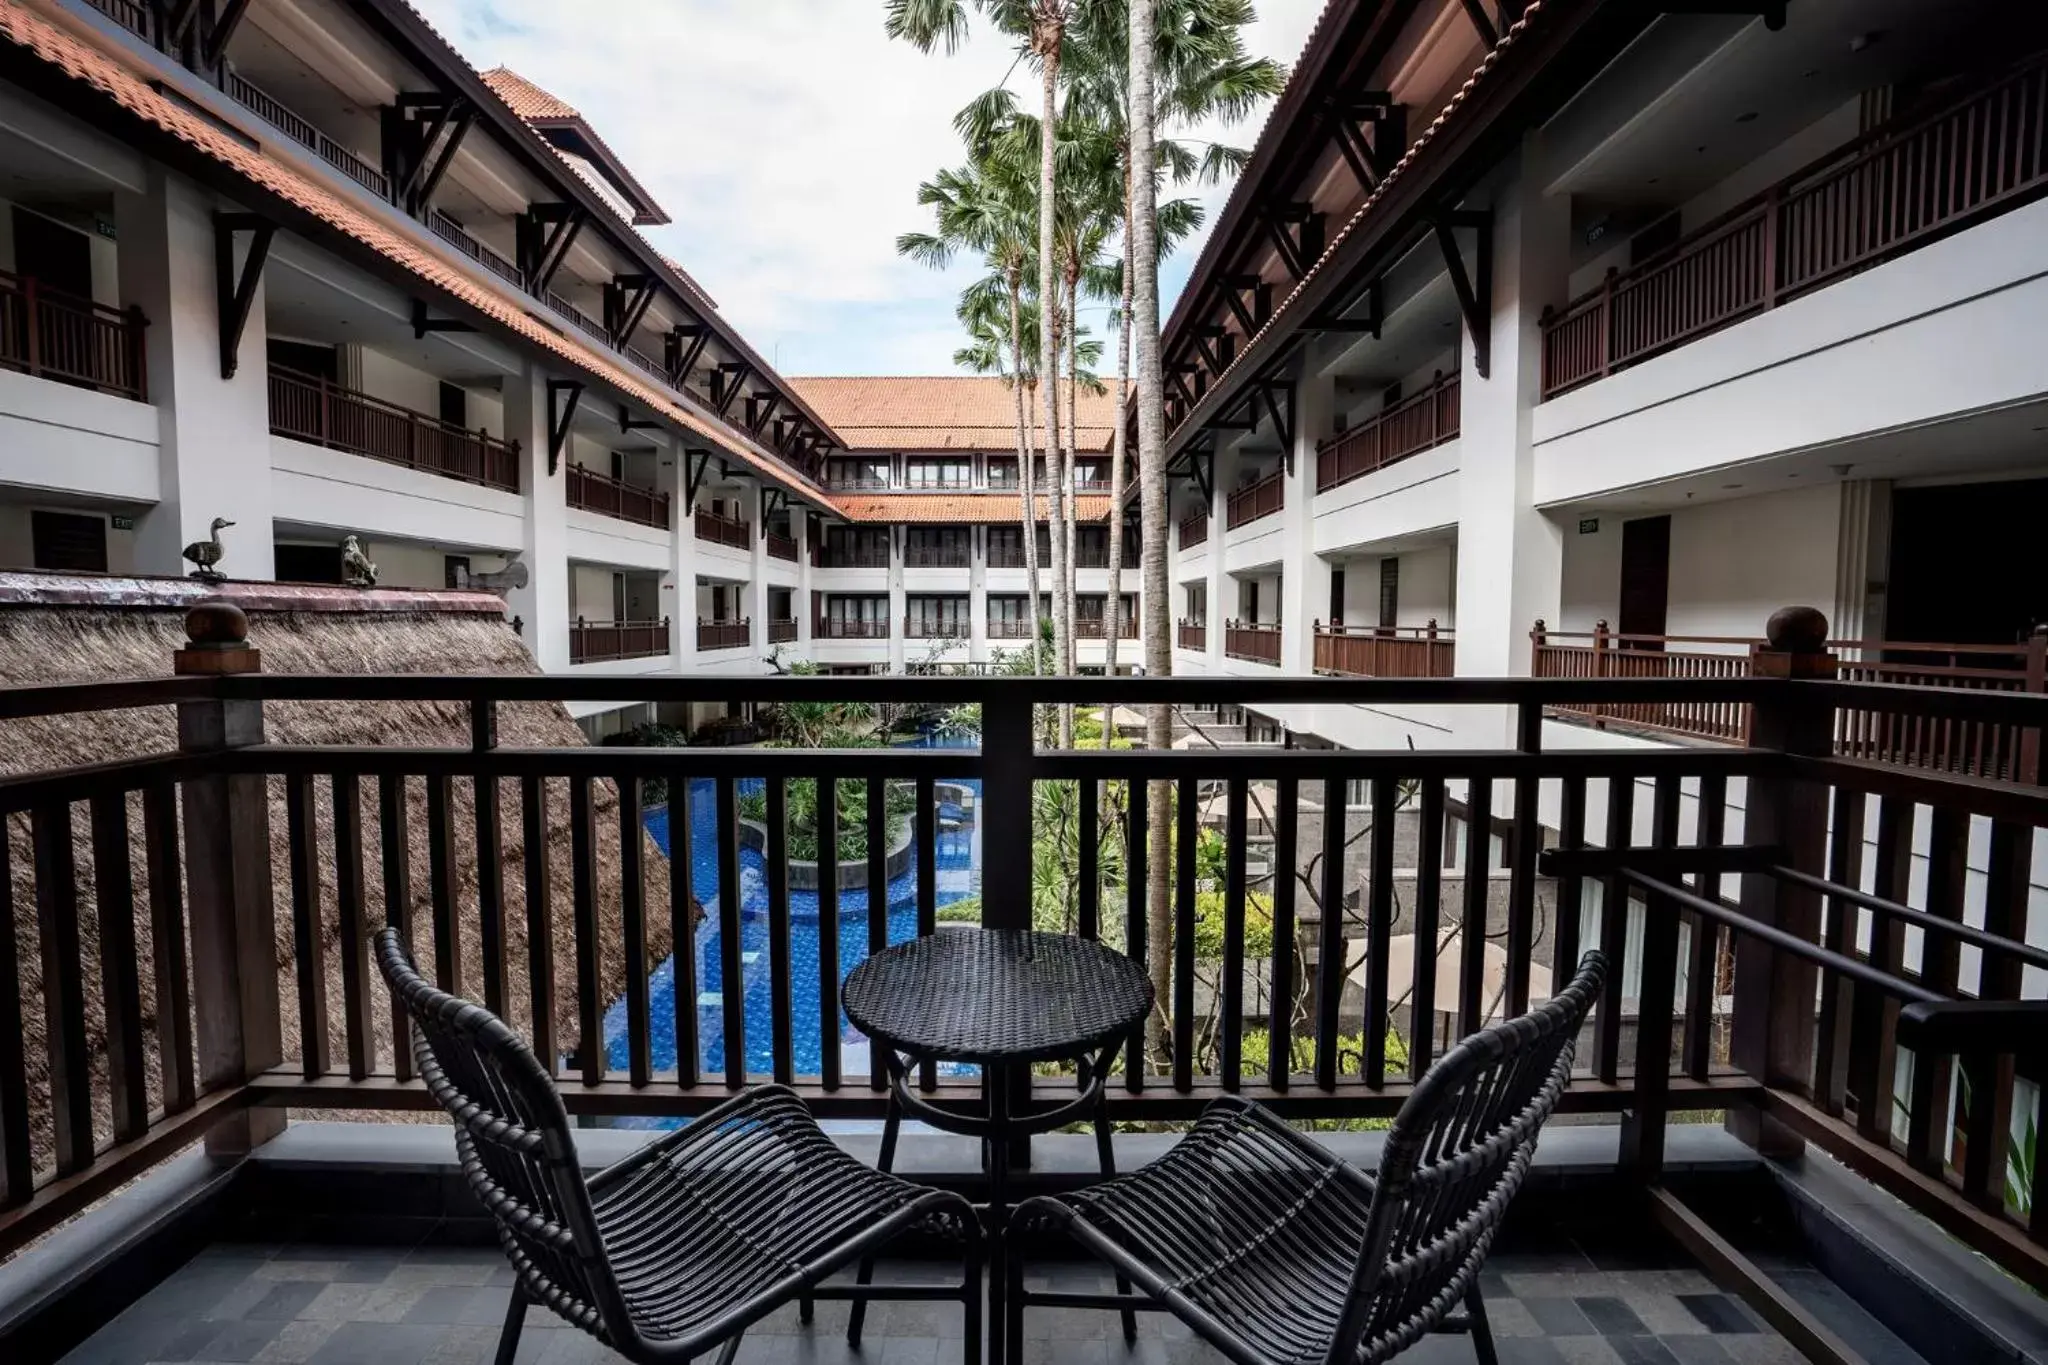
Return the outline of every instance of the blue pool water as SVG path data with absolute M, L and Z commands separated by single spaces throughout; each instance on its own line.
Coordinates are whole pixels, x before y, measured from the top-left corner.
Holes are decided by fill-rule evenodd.
M 710 1074 L 722 1074 L 724 1060 L 722 943 L 715 915 L 700 922 L 696 942 L 698 998 L 693 1004 L 676 1000 L 674 958 L 664 961 L 649 977 L 654 1068 L 675 1067 L 675 1009 L 696 1008 L 701 1069 Z M 742 979 L 747 1071 L 754 1076 L 771 1073 L 770 964 L 764 858 L 758 851 L 742 846 L 740 856 Z M 790 892 L 794 1070 L 798 1076 L 819 1073 L 823 1043 L 819 997 L 818 908 L 815 891 Z M 968 810 L 964 824 L 940 830 L 935 874 L 936 904 L 943 906 L 980 890 L 973 822 L 977 810 Z M 708 778 L 689 782 L 693 890 L 707 908 L 717 905 L 715 786 Z M 866 889 L 843 889 L 838 898 L 840 971 L 847 972 L 868 956 L 869 903 Z M 916 864 L 887 886 L 887 941 L 893 944 L 916 935 Z M 608 1064 L 622 1071 L 629 1063 L 624 1000 L 613 1002 L 604 1019 Z M 664 856 L 670 852 L 671 806 L 649 809 L 644 823 Z M 832 1021 L 848 1063 L 865 1063 L 865 1053 L 852 1050 L 866 1041 L 841 1015 Z M 929 735 L 920 742 L 935 747 L 962 747 Z M 963 780 L 961 784 L 978 793 L 979 782 Z

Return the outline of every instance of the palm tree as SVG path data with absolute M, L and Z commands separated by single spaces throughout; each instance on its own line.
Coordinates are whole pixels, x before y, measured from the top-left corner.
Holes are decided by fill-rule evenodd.
M 1038 197 L 1038 295 L 1050 321 L 1057 308 L 1054 255 L 1056 188 L 1057 95 L 1067 26 L 1080 6 L 1080 0 L 972 0 L 972 5 L 1002 33 L 1019 42 L 1038 65 L 1041 81 L 1041 125 L 1054 133 L 1040 141 Z M 958 49 L 968 30 L 968 0 L 886 0 L 886 31 L 928 52 L 941 46 L 949 53 Z M 1058 417 L 1056 324 L 1041 328 L 1038 371 L 1045 381 L 1040 388 L 1045 449 L 1051 464 L 1058 450 Z M 1064 487 L 1051 468 L 1054 523 L 1061 521 Z M 1071 640 L 1060 601 L 1055 599 L 1055 631 L 1070 652 Z M 1055 580 L 1059 580 L 1065 559 L 1058 536 L 1052 539 Z M 1062 661 L 1071 671 L 1070 656 Z
M 982 252 L 993 273 L 963 293 L 960 313 L 972 336 L 995 330 L 994 311 L 999 298 L 1007 310 L 1011 386 L 1015 402 L 1020 494 L 1020 519 L 1033 617 L 1038 612 L 1039 588 L 1033 467 L 1035 458 L 1026 417 L 1025 395 L 1036 374 L 1026 363 L 1024 341 L 1027 331 L 1044 331 L 1035 325 L 1027 330 L 1024 282 L 1031 254 L 1028 224 L 1028 184 L 1018 179 L 1003 159 L 982 154 L 961 168 L 945 171 L 919 187 L 919 203 L 934 210 L 938 232 L 901 234 L 896 250 L 935 268 L 945 268 L 961 248 Z

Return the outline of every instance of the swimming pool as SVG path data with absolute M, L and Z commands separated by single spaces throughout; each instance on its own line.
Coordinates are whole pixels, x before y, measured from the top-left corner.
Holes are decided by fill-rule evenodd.
M 676 1000 L 674 958 L 667 959 L 649 976 L 653 1064 L 657 1070 L 675 1068 L 675 1009 L 696 1008 L 702 1069 L 716 1075 L 724 1067 L 723 978 L 720 932 L 715 915 L 700 922 L 696 942 L 698 996 L 693 1005 Z M 760 851 L 743 846 L 739 854 L 743 1012 L 748 1074 L 765 1076 L 773 1070 L 765 863 Z M 824 1040 L 819 995 L 818 908 L 815 891 L 790 891 L 792 1037 L 796 1075 L 819 1073 Z M 714 782 L 707 778 L 690 781 L 686 806 L 690 820 L 693 888 L 699 901 L 710 907 L 719 893 Z M 979 800 L 960 826 L 939 832 L 935 874 L 936 902 L 940 907 L 979 891 L 975 823 Z M 839 892 L 839 968 L 846 973 L 868 956 L 868 891 L 848 888 Z M 907 871 L 887 885 L 887 942 L 894 943 L 916 936 L 916 876 L 924 851 L 919 849 Z M 612 1002 L 604 1021 L 608 1065 L 623 1070 L 629 1063 L 624 1001 Z M 850 1070 L 866 1061 L 865 1040 L 842 1016 L 834 1020 Z M 671 807 L 648 809 L 644 823 L 664 856 L 670 853 Z M 927 736 L 919 742 L 930 747 L 971 747 L 975 740 Z M 756 779 L 740 782 L 741 790 L 763 785 Z M 960 782 L 978 795 L 979 781 Z

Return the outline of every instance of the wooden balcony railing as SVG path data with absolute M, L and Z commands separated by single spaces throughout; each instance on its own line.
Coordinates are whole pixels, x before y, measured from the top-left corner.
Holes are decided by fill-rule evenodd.
M 1439 372 L 1430 386 L 1389 407 L 1357 426 L 1327 439 L 1319 445 L 1317 466 L 1318 492 L 1326 491 L 1459 436 L 1461 380 L 1457 374 L 1446 377 Z
M 119 310 L 45 287 L 34 277 L 0 271 L 0 367 L 147 402 L 143 319 L 138 309 Z
M 903 622 L 903 632 L 906 639 L 967 639 L 970 632 L 969 623 L 964 616 L 954 617 L 915 615 L 907 615 Z
M 434 233 L 514 287 L 524 290 L 525 282 L 516 265 L 476 238 L 446 213 L 437 209 L 430 212 L 428 223 Z
M 765 537 L 766 552 L 769 557 L 795 563 L 799 557 L 799 547 L 795 538 L 778 532 L 768 531 Z
M 1206 651 L 1206 622 L 1183 620 L 1177 623 L 1177 647 L 1193 651 Z
M 389 181 L 382 171 L 339 144 L 307 120 L 248 81 L 230 66 L 226 72 L 224 88 L 229 97 L 241 104 L 380 198 L 390 198 Z
M 1836 677 L 1849 681 L 1982 692 L 2048 693 L 2048 627 L 2019 644 L 2008 646 L 1869 640 L 1830 641 L 1828 665 Z M 1938 771 L 2031 782 L 2041 780 L 2037 737 L 2020 730 L 1963 719 L 1902 725 L 1894 714 L 1840 707 L 1833 747 L 1839 755 Z M 1720 679 L 1752 676 L 1752 655 L 1764 641 L 1734 637 L 1623 635 L 1609 632 L 1603 620 L 1592 633 L 1550 632 L 1539 622 L 1532 634 L 1534 676 L 1546 678 Z M 1740 700 L 1640 703 L 1569 710 L 1603 727 L 1611 724 L 1733 743 L 1748 743 L 1752 715 Z
M 1178 521 L 1178 543 L 1181 550 L 1185 551 L 1205 544 L 1209 533 L 1210 514 L 1207 508 L 1201 508 Z
M 1281 658 L 1281 627 L 1276 624 L 1256 624 L 1230 620 L 1225 627 L 1225 654 L 1232 659 L 1278 665 Z
M 1542 396 L 1547 399 L 1915 248 L 2023 202 L 2048 187 L 2048 66 L 2040 60 L 1934 114 L 1905 121 L 1858 138 L 1729 212 L 1643 264 L 1608 276 L 1604 283 L 1543 320 Z
M 821 639 L 856 640 L 885 640 L 889 638 L 889 622 L 884 619 L 843 618 L 828 616 L 815 623 L 814 636 Z
M 886 544 L 860 544 L 836 547 L 828 543 L 818 550 L 816 566 L 822 568 L 856 569 L 860 568 L 883 569 L 890 568 L 891 552 Z
M 1263 478 L 1230 494 L 1227 502 L 1226 529 L 1233 530 L 1256 520 L 1278 513 L 1284 505 L 1284 472 L 1277 470 Z
M 971 551 L 969 542 L 962 540 L 956 543 L 932 545 L 907 544 L 904 554 L 905 568 L 969 568 L 971 563 Z
M 994 640 L 1027 640 L 1031 638 L 1036 624 L 1030 617 L 991 617 L 987 620 L 987 638 Z
M 452 426 L 433 416 L 274 365 L 269 372 L 270 426 L 274 434 L 512 493 L 520 492 L 520 444 Z
M 798 623 L 795 619 L 773 619 L 768 622 L 768 640 L 770 644 L 794 643 L 798 638 L 799 632 Z
M 1316 625 L 1313 666 L 1316 673 L 1351 677 L 1388 677 L 1447 678 L 1455 675 L 1454 641 L 1450 632 L 1440 631 L 1433 620 L 1425 626 L 1394 629 Z
M 751 525 L 748 521 L 727 517 L 699 507 L 694 514 L 695 537 L 700 541 L 748 551 L 751 547 Z
M 670 497 L 667 493 L 626 483 L 572 462 L 565 466 L 565 495 L 568 506 L 642 525 L 664 529 L 670 527 Z
M 1077 640 L 1107 639 L 1107 617 L 1077 615 L 1074 625 L 1074 635 Z M 1133 611 L 1121 614 L 1119 640 L 1133 640 L 1139 638 L 1138 624 Z
M 700 618 L 697 624 L 697 651 L 706 651 L 748 647 L 751 642 L 751 618 L 711 620 Z
M 890 482 L 886 477 L 869 477 L 865 476 L 851 477 L 840 476 L 827 478 L 825 485 L 829 491 L 842 492 L 880 492 L 889 490 Z
M 2038 733 L 2048 719 L 2044 697 L 1833 681 L 1819 641 L 1781 628 L 1753 678 L 1491 679 L 1233 678 L 1235 705 L 1506 707 L 1529 736 L 1545 711 L 1600 705 L 1747 705 L 1767 746 L 1320 750 L 1107 750 L 1086 759 L 1035 743 L 1034 709 L 1069 697 L 1055 679 L 750 678 L 753 700 L 981 707 L 979 748 L 873 748 L 851 770 L 839 752 L 471 744 L 517 703 L 611 700 L 618 684 L 581 677 L 293 675 L 257 673 L 226 612 L 201 606 L 190 633 L 240 674 L 6 688 L 7 715 L 126 732 L 125 710 L 187 708 L 184 748 L 54 757 L 0 785 L 0 816 L 33 835 L 15 846 L 41 912 L 30 1003 L 10 993 L 0 1065 L 0 1256 L 7 1255 L 208 1135 L 261 1143 L 296 1109 L 418 1112 L 427 1102 L 403 1028 L 394 1039 L 367 946 L 392 885 L 406 893 L 396 923 L 447 988 L 494 1005 L 560 1085 L 571 1114 L 687 1119 L 770 1075 L 836 1118 L 877 1121 L 887 1103 L 834 1024 L 846 959 L 800 950 L 870 941 L 864 899 L 806 895 L 770 872 L 735 812 L 761 778 L 773 793 L 854 772 L 901 801 L 916 866 L 936 864 L 946 783 L 970 780 L 982 922 L 1000 930 L 1032 927 L 1045 857 L 1061 858 L 1060 806 L 1036 798 L 1054 783 L 1084 782 L 1111 851 L 1057 866 L 1076 903 L 1068 930 L 1149 954 L 1171 984 L 1155 1004 L 1159 1044 L 1104 1092 L 1106 1118 L 1132 1124 L 1180 1121 L 1224 1089 L 1325 1124 L 1391 1118 L 1450 1040 L 1522 1009 L 1597 946 L 1614 964 L 1559 1111 L 1629 1116 L 1620 1178 L 1660 1191 L 1666 1125 L 1679 1111 L 1728 1111 L 1735 1135 L 1797 1135 L 1912 1207 L 2025 1284 L 2048 1288 L 2048 1224 L 2035 1154 L 2010 1136 L 2040 1129 L 2040 1003 L 2024 998 L 2048 951 L 2028 942 L 2028 853 L 2048 824 L 2048 792 L 1775 747 L 1833 727 L 1836 712 L 1885 714 L 1900 729 L 1959 722 Z M 1146 938 L 1148 903 L 1122 883 L 1158 821 L 1197 827 L 1178 800 L 1217 787 L 1225 884 L 1243 889 L 1255 856 L 1276 872 L 1258 926 L 1282 952 L 1249 953 L 1246 920 L 1225 912 L 1220 936 L 1197 934 L 1190 841 L 1166 938 Z M 663 860 L 640 819 L 651 778 L 712 813 L 689 857 Z M 1488 908 L 1446 890 L 1442 860 L 1394 837 L 1398 819 L 1462 858 L 1463 885 L 1498 888 L 1488 929 L 1441 948 L 1429 929 Z M 1218 679 L 1097 678 L 1089 697 L 1110 706 L 1216 704 Z M 728 698 L 731 680 L 655 674 L 634 680 L 636 698 L 666 708 Z M 1374 834 L 1321 859 L 1318 814 L 1342 809 L 1364 793 Z M 1039 1115 L 1073 1098 L 1073 1073 L 1019 1076 L 1019 1111 Z M 912 934 L 936 933 L 941 882 L 904 878 Z M 939 1075 L 926 1093 L 942 1108 L 976 1103 L 978 1075 Z M 441 839 L 511 851 L 535 827 L 553 837 L 504 859 L 442 856 Z M 318 724 L 400 701 L 410 728 Z M 1497 840 L 1495 814 L 1510 791 L 1517 837 Z M 1549 905 L 1600 904 L 1597 931 Z M 886 881 L 889 840 L 874 839 L 870 883 Z M 823 821 L 826 867 L 848 820 Z M 519 876 L 558 856 L 576 875 Z M 277 935 L 245 927 L 273 903 Z M 1402 955 L 1396 930 L 1430 945 Z
M 986 550 L 986 566 L 990 568 L 1022 569 L 1027 567 L 1026 554 L 1022 544 L 1000 543 L 991 543 Z M 1050 548 L 1045 546 L 1045 553 L 1040 556 L 1041 568 L 1045 567 Z
M 580 618 L 570 626 L 570 662 L 578 664 L 667 656 L 670 649 L 670 625 L 668 620 L 626 621 L 591 623 Z

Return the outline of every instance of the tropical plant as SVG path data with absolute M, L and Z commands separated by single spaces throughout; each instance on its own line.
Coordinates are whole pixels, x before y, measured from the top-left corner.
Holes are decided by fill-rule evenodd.
M 786 836 L 789 856 L 800 861 L 821 861 L 822 844 L 818 819 L 818 784 L 814 778 L 789 779 L 785 789 Z M 837 778 L 838 822 L 837 861 L 857 861 L 868 856 L 868 781 L 862 777 Z M 887 844 L 893 848 L 907 828 L 915 809 L 915 788 L 904 782 L 889 782 L 885 784 Z M 765 825 L 768 818 L 765 787 L 748 789 L 739 794 L 736 807 L 741 818 Z M 882 747 L 884 742 L 870 738 L 865 742 L 834 747 Z

